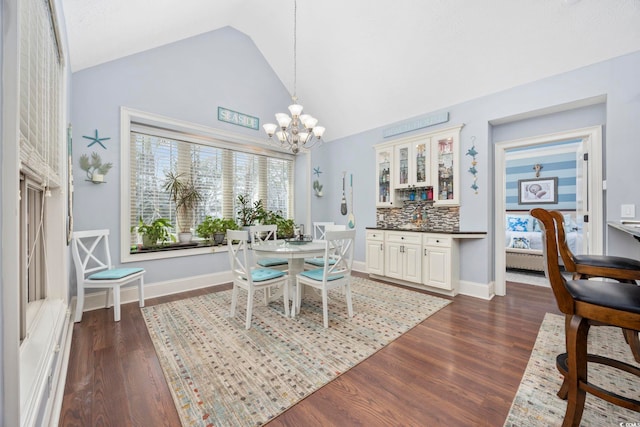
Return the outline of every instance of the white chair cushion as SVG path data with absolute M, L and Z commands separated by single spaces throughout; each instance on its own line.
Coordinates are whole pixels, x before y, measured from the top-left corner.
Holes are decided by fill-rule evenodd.
M 117 269 L 113 269 L 100 271 L 89 276 L 88 279 L 95 280 L 116 280 L 144 271 L 144 268 L 119 268 Z

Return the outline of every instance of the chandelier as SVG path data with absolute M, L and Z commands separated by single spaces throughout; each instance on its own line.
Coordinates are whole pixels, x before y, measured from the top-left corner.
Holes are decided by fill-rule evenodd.
M 302 114 L 303 106 L 298 104 L 298 100 L 296 95 L 297 77 L 297 43 L 296 39 L 297 15 L 297 7 L 296 0 L 294 0 L 294 25 L 293 30 L 294 40 L 294 56 L 293 60 L 294 72 L 294 83 L 292 99 L 293 103 L 288 107 L 290 114 L 282 113 L 275 114 L 276 120 L 278 124 L 268 123 L 263 125 L 263 128 L 272 141 L 274 134 L 281 147 L 288 147 L 295 155 L 299 152 L 301 148 L 310 148 L 320 141 L 326 128 L 317 125 L 317 119 L 308 114 Z

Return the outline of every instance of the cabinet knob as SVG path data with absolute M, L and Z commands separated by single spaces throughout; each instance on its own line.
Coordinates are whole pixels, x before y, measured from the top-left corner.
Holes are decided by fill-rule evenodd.
M 436 243 L 440 243 L 440 242 L 437 238 Z

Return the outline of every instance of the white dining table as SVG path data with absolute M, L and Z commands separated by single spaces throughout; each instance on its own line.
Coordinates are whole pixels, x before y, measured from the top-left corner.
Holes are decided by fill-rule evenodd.
M 322 256 L 325 252 L 325 241 L 294 242 L 294 243 L 283 240 L 274 242 L 264 243 L 257 245 L 252 245 L 252 249 L 262 256 L 282 258 L 286 258 L 288 262 L 288 271 L 289 279 L 288 283 L 290 299 L 295 298 L 295 287 L 296 275 L 304 270 L 304 259 L 316 256 Z M 278 296 L 282 294 L 278 293 Z

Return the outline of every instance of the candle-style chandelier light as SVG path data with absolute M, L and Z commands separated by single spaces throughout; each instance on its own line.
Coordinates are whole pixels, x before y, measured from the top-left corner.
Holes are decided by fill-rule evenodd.
M 288 108 L 291 115 L 284 113 L 279 113 L 275 114 L 276 120 L 278 124 L 269 123 L 262 125 L 265 131 L 272 141 L 275 134 L 276 140 L 282 147 L 288 146 L 291 151 L 295 154 L 299 152 L 301 148 L 310 148 L 320 141 L 325 131 L 325 128 L 317 125 L 318 121 L 317 119 L 308 114 L 302 114 L 303 106 L 298 103 L 298 99 L 296 95 L 297 77 L 297 2 L 294 0 L 294 29 L 293 33 L 294 49 L 293 66 L 294 64 L 294 82 L 292 99 L 293 103 Z

